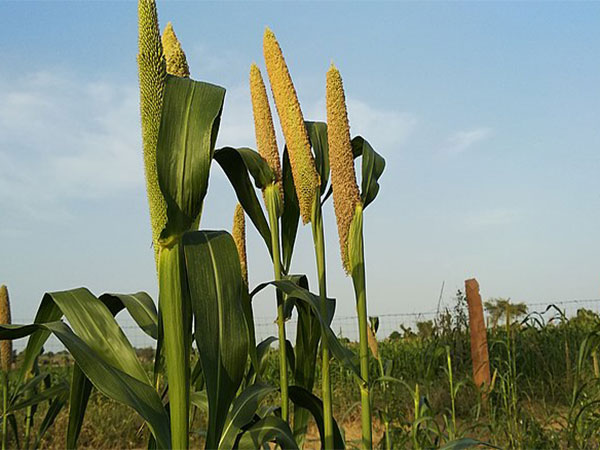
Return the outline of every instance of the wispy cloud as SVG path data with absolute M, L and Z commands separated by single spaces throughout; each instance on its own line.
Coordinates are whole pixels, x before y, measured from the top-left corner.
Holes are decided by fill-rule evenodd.
M 40 72 L 16 78 L 0 73 L 0 207 L 4 214 L 49 219 L 56 215 L 62 216 L 67 212 L 63 207 L 63 200 L 99 198 L 143 185 L 143 173 L 138 112 L 138 95 L 135 88 L 103 82 L 82 80 L 68 75 L 58 75 L 47 72 Z
M 449 155 L 456 155 L 464 152 L 479 143 L 489 138 L 492 134 L 492 129 L 488 127 L 481 127 L 468 130 L 459 131 L 448 137 L 448 138 L 442 148 L 442 153 Z
M 517 210 L 508 208 L 496 208 L 473 212 L 467 214 L 464 219 L 465 225 L 471 228 L 480 228 L 497 226 L 508 225 L 516 222 L 519 218 L 519 213 Z
M 2 228 L 6 230 L 13 217 L 41 220 L 62 220 L 69 216 L 69 201 L 113 197 L 131 189 L 144 189 L 143 164 L 137 86 L 102 81 L 86 80 L 69 73 L 37 72 L 15 79 L 7 74 L 0 73 L 0 208 L 2 212 Z M 349 97 L 348 106 L 353 134 L 361 134 L 370 140 L 377 150 L 388 154 L 404 143 L 417 124 L 416 117 L 408 113 L 382 109 Z M 249 91 L 245 84 L 228 89 L 217 145 L 255 146 L 254 129 Z M 311 104 L 303 105 L 306 119 L 325 120 L 324 98 Z M 279 130 L 279 145 L 283 147 L 283 140 Z M 274 120 L 278 121 L 273 106 Z
M 418 118 L 412 113 L 390 109 L 379 108 L 360 100 L 349 97 L 347 101 L 348 112 L 352 135 L 362 135 L 379 151 L 391 154 L 409 138 L 418 124 Z M 325 98 L 305 109 L 311 120 L 326 120 Z

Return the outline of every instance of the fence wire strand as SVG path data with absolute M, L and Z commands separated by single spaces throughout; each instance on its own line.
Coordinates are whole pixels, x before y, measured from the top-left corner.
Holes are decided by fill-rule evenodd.
M 378 314 L 379 328 L 377 334 L 378 339 L 384 339 L 395 331 L 401 333 L 405 330 L 417 331 L 417 323 L 434 319 L 438 312 L 433 311 Z M 578 309 L 584 308 L 600 314 L 600 299 L 574 299 L 557 301 L 526 303 L 529 313 L 535 312 L 543 313 L 549 305 L 554 305 L 563 311 L 568 318 L 576 315 Z M 155 341 L 145 334 L 125 312 L 116 318 L 133 347 L 138 349 L 155 347 Z M 358 325 L 356 316 L 334 317 L 331 327 L 338 337 L 343 337 L 355 342 L 358 337 Z M 274 317 L 255 317 L 255 328 L 257 343 L 270 336 L 277 336 L 277 326 Z M 65 350 L 64 346 L 52 335 L 45 344 L 44 351 L 57 353 Z M 295 314 L 286 324 L 287 337 L 291 342 L 295 342 L 296 334 L 297 320 Z M 23 351 L 28 340 L 24 338 L 14 342 L 14 347 L 17 352 Z M 12 323 L 32 323 L 32 320 L 20 319 L 14 319 Z M 452 310 L 453 305 L 447 305 L 439 311 L 443 312 L 446 308 Z M 551 310 L 545 314 L 551 315 L 555 313 Z

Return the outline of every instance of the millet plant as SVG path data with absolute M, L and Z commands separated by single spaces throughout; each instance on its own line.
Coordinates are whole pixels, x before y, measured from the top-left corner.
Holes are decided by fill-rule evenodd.
M 372 423 L 369 388 L 366 294 L 362 212 L 375 198 L 385 163 L 362 136 L 351 138 L 340 73 L 333 66 L 326 76 L 327 123 L 306 121 L 281 49 L 271 29 L 264 32 L 263 48 L 267 75 L 285 141 L 282 150 L 278 146 L 266 85 L 258 65 L 250 66 L 250 96 L 252 100 L 257 149 L 226 147 L 215 149 L 226 91 L 218 85 L 192 80 L 185 54 L 170 22 L 161 36 L 154 0 L 138 0 L 140 113 L 146 186 L 159 291 L 158 305 L 145 293 L 95 295 L 85 288 L 45 294 L 32 325 L 0 324 L 0 338 L 5 346 L 11 340 L 29 336 L 14 388 L 23 390 L 48 337 L 55 334 L 76 361 L 68 388 L 69 404 L 67 446 L 75 449 L 93 389 L 137 411 L 148 431 L 149 448 L 189 448 L 193 411 L 207 412 L 204 446 L 209 449 L 258 448 L 272 441 L 282 448 L 302 448 L 310 415 L 317 424 L 323 449 L 345 448 L 346 444 L 333 414 L 330 367 L 332 357 L 354 376 L 361 389 L 362 448 L 372 448 Z M 355 355 L 339 341 L 331 329 L 336 300 L 327 296 L 323 209 L 332 193 L 337 220 L 343 264 L 354 283 L 360 331 L 359 365 L 355 364 Z M 213 159 L 229 178 L 239 203 L 235 208 L 232 232 L 199 229 Z M 273 280 L 249 287 L 245 239 L 246 215 L 264 241 L 273 263 Z M 311 225 L 319 287 L 318 294 L 310 293 L 307 275 L 289 272 L 300 220 Z M 252 307 L 256 293 L 270 286 L 275 288 L 278 336 L 256 343 Z M 147 372 L 114 316 L 125 310 L 148 336 L 157 342 L 152 375 Z M 262 375 L 266 355 L 273 340 L 279 343 L 279 385 L 268 384 Z M 298 317 L 295 347 L 286 338 L 286 321 L 295 310 Z M 7 435 L 7 367 L 3 366 L 4 385 L 3 446 Z M 361 191 L 355 175 L 354 159 L 362 157 Z M 321 375 L 322 400 L 312 392 L 319 371 Z M 276 408 L 261 408 L 264 399 L 278 397 Z M 66 403 L 66 390 L 60 396 L 55 410 Z M 317 372 L 317 355 L 320 344 L 321 367 Z M 262 191 L 264 210 L 255 190 Z

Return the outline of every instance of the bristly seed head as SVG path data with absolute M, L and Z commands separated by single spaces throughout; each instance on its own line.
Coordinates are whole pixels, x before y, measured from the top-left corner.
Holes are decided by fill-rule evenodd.
M 248 272 L 247 265 L 246 242 L 245 219 L 245 215 L 242 206 L 238 203 L 235 208 L 233 221 L 232 234 L 234 241 L 238 251 L 243 279 L 248 286 Z
M 299 203 L 300 211 L 304 225 L 310 221 L 313 203 L 319 194 L 320 179 L 316 169 L 302 113 L 295 89 L 280 47 L 272 31 L 267 28 L 264 33 L 263 48 L 266 66 L 277 110 L 288 150 L 294 183 Z
M 268 98 L 265 86 L 260 70 L 256 64 L 252 64 L 250 72 L 250 88 L 252 103 L 255 128 L 256 141 L 259 154 L 265 159 L 275 176 L 275 182 L 278 188 L 282 202 L 283 200 L 283 192 L 281 166 L 276 137 Z
M 11 324 L 11 311 L 9 297 L 7 287 L 3 284 L 0 288 L 0 324 Z M 13 357 L 12 342 L 11 340 L 2 340 L 0 343 L 0 367 L 2 371 L 7 372 L 11 369 Z
M 341 75 L 333 63 L 327 73 L 326 84 L 326 100 L 328 135 L 329 155 L 334 205 L 338 228 L 342 262 L 347 273 L 351 272 L 348 250 L 348 235 L 357 205 L 361 203 L 360 195 L 356 179 L 345 97 Z
M 156 153 L 161 116 L 166 75 L 166 65 L 161 43 L 156 6 L 154 0 L 138 0 L 139 37 L 139 53 L 137 57 L 139 73 L 142 135 L 147 194 L 148 198 L 156 263 L 158 264 L 158 256 L 159 248 L 158 239 L 167 221 L 166 204 L 159 186 L 156 162 Z
M 186 56 L 170 22 L 169 21 L 164 30 L 162 37 L 162 44 L 166 61 L 166 69 L 169 74 L 180 77 L 189 78 L 190 74 Z

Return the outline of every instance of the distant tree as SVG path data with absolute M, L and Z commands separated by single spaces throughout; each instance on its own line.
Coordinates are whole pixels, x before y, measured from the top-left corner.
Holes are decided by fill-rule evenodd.
M 484 308 L 489 315 L 493 330 L 495 329 L 502 318 L 504 318 L 506 324 L 508 318 L 508 320 L 516 319 L 528 313 L 528 306 L 524 303 L 512 303 L 510 298 L 492 298 L 484 303 Z
M 400 327 L 403 332 L 403 337 L 404 339 L 408 339 L 416 337 L 416 334 L 413 332 L 411 327 L 406 327 L 402 324 L 401 323 Z
M 402 335 L 397 331 L 393 331 L 389 336 L 388 340 L 389 339 L 391 341 L 395 341 L 400 340 L 402 339 Z
M 418 336 L 422 338 L 430 338 L 433 334 L 434 329 L 434 325 L 432 320 L 429 320 L 425 321 L 421 321 L 416 323 Z

